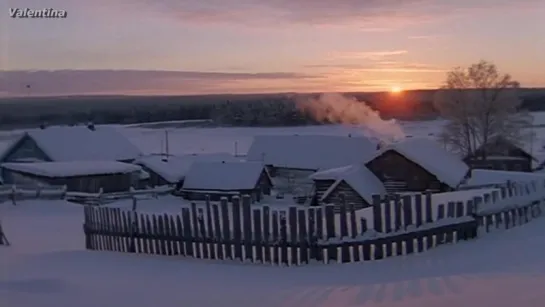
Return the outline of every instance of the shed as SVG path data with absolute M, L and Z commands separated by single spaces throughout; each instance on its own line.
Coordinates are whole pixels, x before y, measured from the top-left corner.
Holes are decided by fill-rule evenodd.
M 104 193 L 113 192 L 128 191 L 131 186 L 137 185 L 140 176 L 141 168 L 137 165 L 113 161 L 72 161 L 68 162 L 47 162 L 25 163 L 4 163 L 0 165 L 3 177 L 6 182 L 10 184 L 30 185 L 34 186 L 41 185 L 50 185 L 59 186 L 66 185 L 68 191 L 73 191 L 93 193 L 99 192 L 102 187 Z
M 410 138 L 386 146 L 376 153 L 373 158 L 368 161 L 366 165 L 384 184 L 388 192 L 419 191 L 448 191 L 456 189 L 461 182 L 469 175 L 469 167 L 458 157 L 440 146 L 436 141 L 425 138 Z
M 55 162 L 78 161 L 113 161 L 130 162 L 142 155 L 141 152 L 132 142 L 119 132 L 116 128 L 107 126 L 53 126 L 40 129 L 35 129 L 27 131 L 12 141 L 3 152 L 0 156 L 0 162 L 31 162 L 44 161 Z
M 317 205 L 322 205 L 330 203 L 339 204 L 340 196 L 343 193 L 346 203 L 352 205 L 357 209 L 361 209 L 372 205 L 372 195 L 383 195 L 387 193 L 383 183 L 362 163 L 351 165 L 317 172 L 309 177 L 314 180 L 317 189 L 315 189 Z
M 367 161 L 376 151 L 377 143 L 368 138 L 361 136 L 306 135 L 262 135 L 255 137 L 247 155 L 247 160 L 261 162 L 266 165 L 275 182 L 276 188 L 290 190 L 294 188 L 311 189 L 313 182 L 308 178 L 311 174 L 319 170 L 329 169 Z
M 465 157 L 464 161 L 474 169 L 482 169 L 501 170 L 514 171 L 531 172 L 533 168 L 532 169 L 533 162 L 537 162 L 537 159 L 526 149 L 522 146 L 517 145 L 503 137 L 499 136 L 490 139 L 487 143 L 482 145 L 469 155 Z
M 148 184 L 152 186 L 157 186 L 175 184 L 182 184 L 186 173 L 194 162 L 199 161 L 222 162 L 220 161 L 231 162 L 239 162 L 239 159 L 228 153 L 204 153 L 202 154 L 189 154 L 177 156 L 151 155 L 147 156 L 143 156 L 135 160 L 135 164 L 142 166 L 145 171 L 150 174 Z
M 270 195 L 272 186 L 272 181 L 264 165 L 258 162 L 218 162 L 200 161 L 192 164 L 185 176 L 184 182 L 181 190 L 181 194 L 184 198 L 192 200 L 203 200 L 207 194 L 214 200 L 218 200 L 223 196 L 230 197 L 236 195 L 252 195 L 254 200 L 260 201 L 262 194 Z

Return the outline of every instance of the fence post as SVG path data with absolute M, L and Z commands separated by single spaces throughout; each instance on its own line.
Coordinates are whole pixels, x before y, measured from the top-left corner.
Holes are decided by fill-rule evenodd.
M 136 209 L 137 211 L 137 199 L 133 195 L 132 200 L 132 208 L 130 216 L 130 242 L 129 251 L 130 253 L 134 253 L 136 252 L 135 241 L 135 236 L 136 228 L 137 214 Z

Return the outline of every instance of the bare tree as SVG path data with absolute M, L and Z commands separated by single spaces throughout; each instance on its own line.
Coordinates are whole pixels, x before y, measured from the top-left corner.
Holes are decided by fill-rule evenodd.
M 447 122 L 440 136 L 441 140 L 449 147 L 460 154 L 466 156 L 472 153 L 483 144 L 488 143 L 492 138 L 501 137 L 517 145 L 521 145 L 531 136 L 531 132 L 527 128 L 531 126 L 532 118 L 528 113 L 520 110 L 521 102 L 518 93 L 519 83 L 508 74 L 500 74 L 496 66 L 488 61 L 481 61 L 465 69 L 458 67 L 449 72 L 444 86 L 435 94 L 434 105 L 440 114 Z M 484 149 L 481 159 L 486 159 L 486 153 Z

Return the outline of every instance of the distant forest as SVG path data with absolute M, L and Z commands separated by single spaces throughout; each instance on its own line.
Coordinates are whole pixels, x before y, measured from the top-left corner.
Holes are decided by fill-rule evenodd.
M 42 124 L 52 125 L 75 124 L 90 122 L 97 124 L 129 124 L 162 121 L 210 119 L 217 125 L 226 126 L 289 126 L 330 123 L 332 120 L 319 122 L 296 102 L 319 96 L 316 94 L 264 94 L 262 95 L 217 95 L 195 96 L 84 96 L 35 98 L 31 97 L 19 98 L 0 98 L 0 128 L 5 129 L 37 127 Z M 404 92 L 401 96 L 388 93 L 345 93 L 365 102 L 374 109 L 379 111 L 383 118 L 394 118 L 402 120 L 414 120 L 433 119 L 438 116 L 433 104 L 433 96 L 436 91 L 428 90 Z M 524 109 L 535 111 L 545 110 L 545 89 L 522 89 L 520 93 Z

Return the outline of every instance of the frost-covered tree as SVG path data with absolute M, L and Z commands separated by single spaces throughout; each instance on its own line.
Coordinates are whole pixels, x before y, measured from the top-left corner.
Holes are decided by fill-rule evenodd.
M 515 144 L 520 145 L 531 137 L 531 133 L 528 128 L 531 124 L 532 118 L 527 112 L 520 110 L 521 102 L 518 93 L 519 83 L 508 74 L 501 74 L 493 63 L 481 61 L 466 68 L 456 68 L 448 73 L 445 84 L 435 95 L 434 104 L 439 113 L 447 122 L 440 136 L 442 141 L 453 150 L 464 156 L 472 153 L 480 146 L 489 142 L 492 138 L 501 137 Z M 483 151 L 481 159 L 486 159 L 486 151 Z

